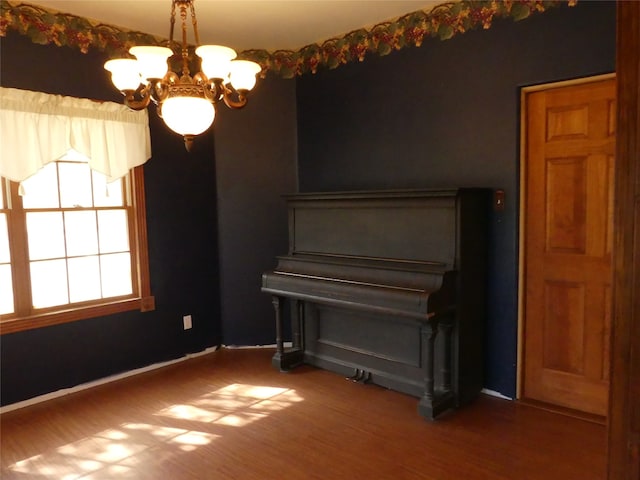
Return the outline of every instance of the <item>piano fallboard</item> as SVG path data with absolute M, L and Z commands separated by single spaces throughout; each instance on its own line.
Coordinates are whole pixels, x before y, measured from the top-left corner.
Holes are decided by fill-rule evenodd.
M 282 272 L 273 272 L 264 277 L 262 292 L 318 303 L 368 310 L 426 320 L 436 312 L 429 300 L 431 295 L 437 296 L 438 290 L 423 290 L 407 288 L 391 285 L 366 283 L 350 280 L 327 278 Z
M 440 288 L 442 284 L 442 277 L 447 270 L 447 265 L 439 262 L 413 261 L 399 259 L 304 253 L 297 252 L 292 255 L 277 257 L 278 263 L 274 271 L 281 273 L 294 273 L 320 277 L 359 281 L 365 283 L 381 284 L 419 290 L 434 291 Z
M 450 308 L 453 304 L 454 280 L 455 272 L 446 272 L 444 265 L 431 262 L 413 262 L 373 258 L 315 255 L 302 255 L 279 257 L 278 267 L 273 271 L 263 274 L 262 292 L 313 302 L 367 310 L 424 320 L 435 314 L 438 309 Z M 446 278 L 445 288 L 441 287 Z

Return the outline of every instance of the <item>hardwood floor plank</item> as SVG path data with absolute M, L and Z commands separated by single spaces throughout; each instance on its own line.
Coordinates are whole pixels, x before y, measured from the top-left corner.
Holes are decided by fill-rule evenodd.
M 417 414 L 417 399 L 375 386 L 352 383 L 333 373 L 304 366 L 286 374 L 275 371 L 270 365 L 271 349 L 224 350 L 81 392 L 1 415 L 1 479 L 112 479 L 225 479 L 260 480 L 281 478 L 330 479 L 409 479 L 422 480 L 473 479 L 538 480 L 570 479 L 597 480 L 604 478 L 606 447 L 605 426 L 484 395 L 471 405 L 429 423 Z

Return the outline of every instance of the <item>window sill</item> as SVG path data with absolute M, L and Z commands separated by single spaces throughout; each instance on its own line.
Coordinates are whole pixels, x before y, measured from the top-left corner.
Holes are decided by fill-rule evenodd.
M 150 296 L 149 297 L 121 300 L 92 306 L 34 315 L 29 317 L 11 318 L 4 319 L 0 321 L 0 335 L 18 332 L 98 317 L 129 311 L 138 310 L 142 312 L 151 311 L 155 309 L 155 304 L 154 297 Z

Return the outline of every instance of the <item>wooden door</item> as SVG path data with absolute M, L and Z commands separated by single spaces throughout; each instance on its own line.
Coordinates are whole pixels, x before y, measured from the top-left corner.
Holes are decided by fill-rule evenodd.
M 606 417 L 608 403 L 609 339 L 611 312 L 613 188 L 615 145 L 615 77 L 530 92 L 525 98 L 526 118 L 524 284 L 523 397 Z

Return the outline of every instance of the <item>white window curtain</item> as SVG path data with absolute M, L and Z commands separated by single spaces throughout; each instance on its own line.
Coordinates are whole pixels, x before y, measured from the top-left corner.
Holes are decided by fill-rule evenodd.
M 133 111 L 123 105 L 111 102 L 99 102 L 90 100 L 17 89 L 0 87 L 0 175 L 13 181 L 20 182 L 34 174 L 47 163 L 60 159 L 72 148 L 88 157 L 90 168 L 104 174 L 110 182 L 125 175 L 130 169 L 146 162 L 151 157 L 151 146 L 147 110 Z

